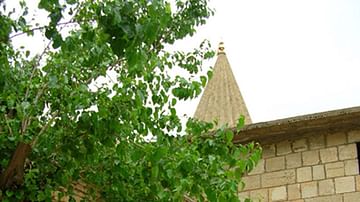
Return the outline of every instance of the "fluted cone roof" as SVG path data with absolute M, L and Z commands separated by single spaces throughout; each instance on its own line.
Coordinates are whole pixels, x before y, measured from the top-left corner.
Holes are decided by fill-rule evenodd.
M 245 116 L 245 124 L 251 124 L 251 119 L 244 101 L 239 89 L 232 71 L 228 60 L 224 51 L 223 43 L 220 43 L 216 62 L 214 68 L 212 77 L 205 88 L 204 92 L 198 105 L 194 117 L 196 119 L 210 122 L 214 120 L 218 120 L 218 127 L 227 123 L 231 127 L 236 126 L 237 121 L 241 114 Z

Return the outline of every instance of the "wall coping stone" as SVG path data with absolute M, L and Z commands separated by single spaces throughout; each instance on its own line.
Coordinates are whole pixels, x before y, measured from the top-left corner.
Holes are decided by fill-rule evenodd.
M 336 110 L 317 113 L 304 115 L 282 119 L 245 125 L 238 134 L 234 136 L 233 142 L 239 144 L 246 143 L 252 141 L 256 141 L 262 144 L 265 143 L 273 143 L 293 138 L 303 134 L 318 135 L 322 135 L 326 132 L 345 131 L 349 130 L 360 129 L 360 106 L 357 107 L 347 108 Z M 232 131 L 237 132 L 235 127 Z

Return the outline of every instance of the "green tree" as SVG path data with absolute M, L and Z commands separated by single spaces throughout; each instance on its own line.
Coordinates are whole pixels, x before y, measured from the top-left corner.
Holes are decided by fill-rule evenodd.
M 190 99 L 199 95 L 208 77 L 199 75 L 203 60 L 211 58 L 214 54 L 207 42 L 202 43 L 199 48 L 187 53 L 179 51 L 167 51 L 164 47 L 195 33 L 195 28 L 205 23 L 206 19 L 213 14 L 206 0 L 176 0 L 173 5 L 163 0 L 105 0 L 101 1 L 85 0 L 40 0 L 37 9 L 47 11 L 50 22 L 44 26 L 38 25 L 35 19 L 27 18 L 28 6 L 21 0 L 16 13 L 6 8 L 6 2 L 1 1 L 0 36 L 0 199 L 4 201 L 50 201 L 54 190 L 63 190 L 61 194 L 72 195 L 74 182 L 82 181 L 88 184 L 89 200 L 99 194 L 106 201 L 181 201 L 185 198 L 195 198 L 201 201 L 237 201 L 237 191 L 242 175 L 252 169 L 260 157 L 261 150 L 257 144 L 233 145 L 232 140 L 234 133 L 224 127 L 213 131 L 213 123 L 204 123 L 189 119 L 184 130 L 174 108 L 177 101 Z M 26 48 L 14 49 L 13 42 L 20 36 L 31 36 L 40 33 L 50 44 L 40 53 L 34 53 Z M 106 76 L 109 71 L 115 72 L 117 79 L 114 85 L 106 85 L 91 89 L 89 85 L 102 76 Z M 187 70 L 190 76 L 168 76 L 175 66 Z M 153 140 L 145 141 L 146 136 L 152 136 Z M 178 135 L 185 130 L 186 135 Z

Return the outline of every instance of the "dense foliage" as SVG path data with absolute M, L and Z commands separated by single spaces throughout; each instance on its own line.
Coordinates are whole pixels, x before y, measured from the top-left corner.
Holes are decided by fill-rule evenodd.
M 260 157 L 260 148 L 257 144 L 241 145 L 232 145 L 233 132 L 223 127 L 214 131 L 212 123 L 203 123 L 189 119 L 184 130 L 174 107 L 178 100 L 187 100 L 199 95 L 211 73 L 200 76 L 201 62 L 214 56 L 207 42 L 202 43 L 199 48 L 187 53 L 179 51 L 167 51 L 164 47 L 195 33 L 195 28 L 203 23 L 213 12 L 208 6 L 207 0 L 175 0 L 173 5 L 163 0 L 105 0 L 101 1 L 85 0 L 40 0 L 37 11 L 46 11 L 49 19 L 48 24 L 40 25 L 28 16 L 28 6 L 21 0 L 15 12 L 6 8 L 6 1 L 1 1 L 0 32 L 0 199 L 4 201 L 49 201 L 57 189 L 62 191 L 59 196 L 72 194 L 74 183 L 82 181 L 89 185 L 88 199 L 92 200 L 100 195 L 106 201 L 181 201 L 185 198 L 214 201 L 238 201 L 237 194 L 242 175 L 252 169 Z M 41 53 L 33 52 L 30 47 L 15 48 L 13 43 L 18 37 L 39 35 L 48 41 L 48 45 Z M 117 75 L 114 84 L 89 87 L 98 79 L 111 73 Z M 190 76 L 170 76 L 169 72 L 176 67 L 186 69 Z M 153 137 L 147 142 L 145 137 Z M 179 135 L 185 131 L 187 135 Z

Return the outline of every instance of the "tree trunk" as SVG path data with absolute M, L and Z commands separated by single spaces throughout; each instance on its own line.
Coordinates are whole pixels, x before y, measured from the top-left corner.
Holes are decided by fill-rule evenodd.
M 31 146 L 32 145 L 21 142 L 19 142 L 13 155 L 5 171 L 1 174 L 0 179 L 0 189 L 4 190 L 6 188 L 15 185 L 20 185 L 23 183 L 24 171 L 24 166 L 26 158 L 28 157 L 31 152 Z

